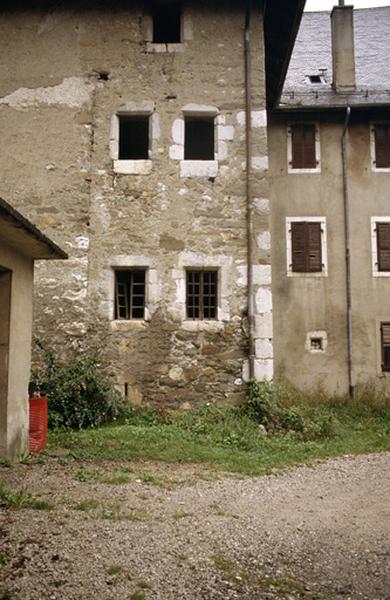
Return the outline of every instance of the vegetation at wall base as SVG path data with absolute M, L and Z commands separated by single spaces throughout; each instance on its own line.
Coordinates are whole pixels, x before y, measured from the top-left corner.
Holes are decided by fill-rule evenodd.
M 390 397 L 369 386 L 361 389 L 356 399 L 328 397 L 320 389 L 310 394 L 304 394 L 283 383 L 253 382 L 249 384 L 247 400 L 242 406 L 218 406 L 208 402 L 201 408 L 189 411 L 157 412 L 151 409 L 132 409 L 125 420 L 120 424 L 82 431 L 56 431 L 49 435 L 49 446 L 68 448 L 74 458 L 98 460 L 102 459 L 121 460 L 155 460 L 169 462 L 184 462 L 205 463 L 224 470 L 249 475 L 258 475 L 266 473 L 272 469 L 332 456 L 390 450 Z
M 96 427 L 118 420 L 123 420 L 129 413 L 129 405 L 107 379 L 100 373 L 97 353 L 75 355 L 69 362 L 63 363 L 56 359 L 53 352 L 42 344 L 39 340 L 35 339 L 36 346 L 41 350 L 43 358 L 41 368 L 32 371 L 30 388 L 48 397 L 49 419 L 49 428 L 61 428 L 78 429 Z

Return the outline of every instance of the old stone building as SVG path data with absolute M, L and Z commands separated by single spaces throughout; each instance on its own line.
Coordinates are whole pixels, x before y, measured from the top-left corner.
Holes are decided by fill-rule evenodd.
M 35 333 L 63 356 L 73 349 L 100 351 L 102 366 L 134 405 L 149 401 L 179 404 L 242 398 L 244 380 L 251 375 L 273 377 L 272 312 L 266 99 L 271 106 L 280 92 L 305 0 L 276 0 L 271 3 L 227 0 L 175 2 L 81 1 L 2 2 L 0 13 L 0 125 L 2 134 L 0 191 L 69 253 L 67 264 L 41 264 L 36 272 Z
M 268 135 L 270 163 L 269 178 L 272 208 L 271 229 L 272 247 L 275 375 L 307 388 L 320 384 L 331 391 L 344 392 L 362 382 L 371 381 L 387 385 L 390 368 L 390 215 L 389 195 L 390 173 L 390 100 L 389 77 L 390 53 L 390 7 L 353 11 L 352 6 L 336 6 L 331 13 L 308 13 L 304 15 L 279 106 L 270 114 Z

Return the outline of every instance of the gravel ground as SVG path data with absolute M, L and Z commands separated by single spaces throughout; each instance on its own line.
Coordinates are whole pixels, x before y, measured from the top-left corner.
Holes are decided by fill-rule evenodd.
M 153 463 L 76 462 L 63 456 L 51 456 L 41 461 L 0 468 L 0 475 L 12 488 L 25 486 L 35 497 L 50 503 L 51 509 L 0 510 L 0 600 L 7 589 L 23 600 L 73 600 L 232 599 L 252 600 L 264 598 L 365 598 L 370 600 L 390 598 L 389 561 L 390 508 L 388 495 L 390 478 L 389 452 L 355 457 L 349 456 L 287 470 L 264 477 L 243 479 L 195 465 L 168 465 Z

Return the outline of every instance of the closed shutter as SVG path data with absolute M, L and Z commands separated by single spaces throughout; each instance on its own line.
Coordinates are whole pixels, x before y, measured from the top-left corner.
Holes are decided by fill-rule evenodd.
M 375 124 L 375 148 L 376 168 L 390 168 L 390 124 Z
M 310 168 L 308 169 L 316 168 L 317 164 L 316 160 L 315 141 L 315 124 L 293 124 L 291 128 L 292 156 L 292 168 L 297 169 Z
M 321 223 L 317 222 L 292 222 L 291 227 L 292 255 L 292 272 L 322 272 L 321 231 Z
M 390 223 L 376 223 L 377 241 L 378 268 L 379 271 L 390 271 Z
M 390 371 L 390 323 L 381 323 L 381 338 L 382 360 L 382 371 Z

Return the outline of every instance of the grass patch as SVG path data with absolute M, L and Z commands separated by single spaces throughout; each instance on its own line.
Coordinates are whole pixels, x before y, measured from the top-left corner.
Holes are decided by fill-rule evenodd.
M 91 499 L 81 501 L 77 502 L 73 502 L 71 503 L 71 507 L 72 509 L 84 512 L 88 512 L 89 511 L 94 510 L 99 507 L 99 503 L 97 500 Z
M 256 383 L 259 387 L 252 386 L 247 403 L 240 407 L 227 406 L 220 408 L 210 404 L 193 411 L 162 414 L 148 410 L 133 409 L 125 424 L 80 431 L 49 432 L 49 447 L 67 447 L 76 459 L 109 459 L 123 461 L 142 459 L 175 462 L 208 463 L 212 468 L 246 475 L 261 475 L 270 473 L 272 469 L 339 455 L 390 450 L 390 396 L 370 388 L 361 389 L 356 399 L 327 397 L 320 391 L 305 395 L 283 384 Z M 81 481 L 95 480 L 110 482 L 125 482 L 128 471 L 122 471 L 110 476 L 80 468 L 75 475 Z M 142 482 L 160 486 L 165 482 L 149 473 L 142 473 L 138 476 Z M 260 423 L 266 427 L 268 435 L 263 435 L 259 428 Z
M 52 507 L 48 502 L 37 499 L 25 488 L 21 488 L 18 490 L 13 490 L 2 480 L 0 480 L 0 506 L 5 508 L 17 510 L 22 509 L 50 510 Z
M 119 565 L 112 565 L 107 568 L 107 574 L 111 576 L 117 575 L 122 572 L 123 568 Z

